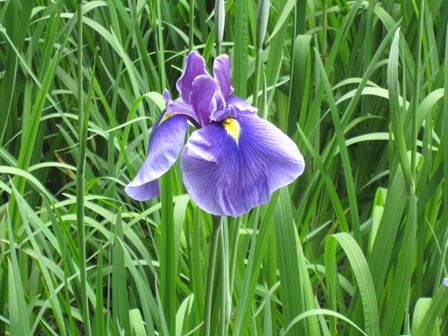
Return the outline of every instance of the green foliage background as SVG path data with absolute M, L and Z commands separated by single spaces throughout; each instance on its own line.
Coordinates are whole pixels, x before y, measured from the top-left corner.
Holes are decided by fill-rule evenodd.
M 448 110 L 448 77 L 447 40 L 448 2 L 441 0 L 350 1 L 342 0 L 272 0 L 268 5 L 266 37 L 257 43 L 261 24 L 257 17 L 258 1 L 228 0 L 224 2 L 225 24 L 221 50 L 231 56 L 234 93 L 257 105 L 262 114 L 296 141 L 306 160 L 306 173 L 291 185 L 273 194 L 270 203 L 238 218 L 223 218 L 219 234 L 211 312 L 211 335 L 447 335 L 448 288 L 441 283 L 447 274 L 448 200 Z M 178 164 L 162 178 L 162 198 L 140 203 L 129 199 L 123 190 L 145 159 L 151 126 L 165 106 L 161 94 L 166 87 L 177 98 L 175 84 L 181 73 L 184 57 L 191 48 L 200 51 L 210 68 L 216 55 L 214 2 L 202 0 L 101 0 L 84 2 L 79 14 L 77 1 L 0 0 L 0 335 L 203 335 L 207 271 L 214 218 L 195 207 L 184 190 Z

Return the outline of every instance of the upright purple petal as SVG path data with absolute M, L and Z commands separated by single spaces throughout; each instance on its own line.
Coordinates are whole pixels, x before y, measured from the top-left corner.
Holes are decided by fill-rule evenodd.
M 231 86 L 230 77 L 230 61 L 228 55 L 223 54 L 217 57 L 214 62 L 213 70 L 214 76 L 217 82 L 219 90 L 225 101 L 233 91 L 233 87 Z
M 182 75 L 177 82 L 176 86 L 181 95 L 181 97 L 188 105 L 190 102 L 190 96 L 193 88 L 192 88 L 195 78 L 201 75 L 205 75 L 209 76 L 205 68 L 205 62 L 202 56 L 200 56 L 196 51 L 190 51 L 185 60 L 186 64 Z
M 150 137 L 148 154 L 142 166 L 133 180 L 126 186 L 125 190 L 129 196 L 137 200 L 145 200 L 159 195 L 159 188 L 156 179 L 166 172 L 176 161 L 183 147 L 187 125 L 188 115 L 170 115 L 165 111 L 160 116 L 154 125 L 152 133 Z
M 199 124 L 203 127 L 209 123 L 211 118 L 212 113 L 216 110 L 216 103 L 215 94 L 217 90 L 217 85 L 215 80 L 211 77 L 202 75 L 197 77 L 194 81 L 192 86 L 192 90 L 190 99 L 190 103 L 194 110 L 197 116 Z
M 165 88 L 163 92 L 162 96 L 166 103 L 167 105 L 170 101 L 171 103 L 170 91 L 169 93 L 168 89 Z
M 212 214 L 238 216 L 254 207 L 268 202 L 270 195 L 273 191 L 290 183 L 304 171 L 304 162 L 303 158 L 294 142 L 290 139 L 275 126 L 253 114 L 240 114 L 236 119 L 228 120 L 233 126 L 228 128 L 225 123 L 213 122 L 201 129 L 194 132 L 188 141 L 181 155 L 181 161 L 184 183 L 192 199 L 199 207 Z

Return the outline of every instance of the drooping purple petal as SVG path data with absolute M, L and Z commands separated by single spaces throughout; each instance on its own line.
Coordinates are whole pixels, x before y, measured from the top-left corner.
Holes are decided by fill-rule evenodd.
M 303 158 L 294 142 L 290 139 L 275 126 L 253 114 L 240 114 L 232 122 L 238 122 L 233 127 L 238 129 L 237 136 L 226 128 L 223 123 L 213 122 L 201 129 L 194 132 L 188 141 L 181 155 L 181 161 L 184 183 L 192 199 L 199 207 L 212 214 L 238 216 L 258 205 L 268 203 L 270 195 L 273 191 L 290 183 L 304 171 L 304 162 Z
M 256 114 L 258 110 L 253 106 L 250 104 L 245 100 L 237 96 L 229 96 L 226 101 L 227 105 L 231 105 L 233 106 L 242 113 L 245 113 Z
M 190 98 L 190 103 L 194 110 L 197 117 L 197 120 L 202 127 L 208 124 L 210 120 L 212 112 L 216 110 L 216 103 L 215 94 L 217 90 L 217 86 L 216 82 L 212 77 L 202 75 L 197 77 L 194 81 L 192 86 L 192 90 Z
M 151 198 L 156 197 L 160 194 L 160 189 L 159 185 L 158 180 L 153 180 L 143 184 L 137 185 L 128 184 L 125 188 L 125 192 L 132 198 L 136 200 L 142 201 L 147 200 Z
M 181 95 L 181 97 L 188 105 L 190 102 L 190 97 L 193 87 L 193 82 L 195 78 L 201 75 L 205 75 L 209 76 L 205 68 L 205 62 L 202 56 L 200 56 L 196 51 L 190 51 L 185 60 L 186 64 L 182 75 L 177 82 L 176 86 Z
M 225 101 L 233 91 L 233 87 L 231 86 L 230 77 L 230 61 L 228 55 L 223 54 L 217 57 L 214 62 L 213 69 L 214 76 L 217 82 L 219 90 Z
M 184 144 L 184 140 L 187 127 L 188 115 L 174 115 L 170 116 L 165 110 L 160 116 L 154 125 L 153 130 L 150 137 L 148 154 L 142 166 L 133 180 L 126 186 L 125 190 L 129 196 L 137 200 L 145 200 L 158 195 L 159 189 L 156 179 L 166 172 L 176 161 L 181 151 Z

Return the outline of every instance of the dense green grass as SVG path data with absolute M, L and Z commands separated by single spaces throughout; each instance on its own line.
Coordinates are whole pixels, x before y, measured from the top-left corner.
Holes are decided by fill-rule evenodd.
M 257 1 L 232 0 L 224 1 L 225 21 L 222 8 L 206 0 L 186 1 L 103 0 L 85 2 L 79 14 L 77 1 L 0 0 L 0 335 L 203 335 L 205 317 L 209 311 L 211 335 L 448 335 L 447 313 L 448 289 L 441 282 L 447 274 L 448 210 L 448 127 L 448 34 L 448 3 L 442 0 L 382 1 L 311 0 L 307 1 L 267 0 L 257 19 Z M 161 94 L 166 87 L 177 98 L 175 83 L 181 74 L 184 57 L 191 48 L 200 51 L 210 68 L 218 50 L 231 56 L 234 92 L 259 107 L 260 113 L 295 140 L 307 160 L 305 173 L 297 181 L 273 194 L 270 203 L 238 218 L 215 218 L 195 207 L 184 188 L 178 163 L 162 179 L 162 197 L 144 203 L 131 200 L 124 192 L 124 186 L 134 177 L 146 154 L 151 126 L 165 106 Z M 210 307 L 206 302 L 212 231 L 216 234 L 217 247 Z

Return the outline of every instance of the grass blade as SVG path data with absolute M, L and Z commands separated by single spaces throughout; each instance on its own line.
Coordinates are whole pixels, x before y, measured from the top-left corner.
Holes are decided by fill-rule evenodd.
M 299 242 L 292 213 L 287 188 L 280 189 L 280 196 L 277 205 L 274 218 L 278 250 L 278 264 L 283 293 L 282 307 L 285 321 L 285 325 L 289 325 L 293 320 L 297 316 L 301 313 L 314 308 L 314 297 L 305 262 L 301 245 Z M 291 332 L 295 335 L 317 335 L 319 332 L 318 322 L 316 317 L 311 317 L 302 323 L 298 323 L 291 328 Z
M 391 120 L 392 132 L 394 136 L 398 156 L 403 174 L 409 190 L 414 188 L 412 176 L 410 168 L 410 163 L 408 158 L 403 128 L 402 115 L 402 109 L 400 106 L 398 101 L 399 93 L 398 70 L 399 66 L 398 59 L 399 61 L 399 48 L 398 44 L 399 42 L 400 30 L 397 30 L 394 37 L 391 48 L 390 53 L 388 67 L 388 81 L 389 99 L 391 115 Z
M 125 262 L 124 257 L 124 247 L 125 249 L 121 214 L 119 211 L 116 218 L 114 237 L 113 255 L 112 264 L 112 310 L 114 330 L 114 335 L 122 335 L 120 334 L 130 335 L 129 308 L 129 302 L 127 286 Z
M 441 285 L 434 296 L 429 307 L 415 332 L 414 336 L 419 336 L 430 335 L 434 331 L 437 319 L 443 314 L 448 306 L 448 300 L 445 299 L 448 294 L 448 287 L 444 285 Z
M 20 275 L 18 262 L 16 252 L 16 244 L 13 237 L 12 223 L 9 217 L 7 218 L 9 229 L 10 254 L 11 258 L 8 262 L 8 275 L 9 297 L 9 314 L 10 319 L 9 324 L 11 335 L 17 335 L 32 336 L 29 322 L 29 316 L 26 303 Z
M 325 254 L 334 255 L 336 251 L 336 242 L 340 244 L 347 256 L 356 279 L 363 307 L 364 313 L 364 318 L 365 330 L 367 335 L 380 335 L 378 306 L 372 276 L 369 267 L 360 247 L 350 235 L 346 233 L 338 233 L 328 238 L 326 243 Z

